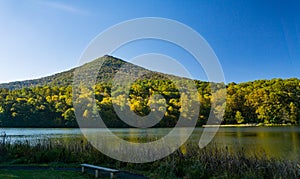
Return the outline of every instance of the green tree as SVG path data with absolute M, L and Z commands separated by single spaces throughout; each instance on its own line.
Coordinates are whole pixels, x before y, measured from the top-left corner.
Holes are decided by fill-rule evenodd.
M 238 124 L 240 124 L 245 122 L 244 117 L 243 117 L 241 112 L 239 111 L 237 111 L 235 115 L 235 119 Z
M 298 115 L 298 111 L 296 106 L 292 101 L 289 106 L 290 110 L 290 114 L 289 119 L 290 117 L 290 122 L 294 124 L 297 124 L 298 120 L 297 121 Z

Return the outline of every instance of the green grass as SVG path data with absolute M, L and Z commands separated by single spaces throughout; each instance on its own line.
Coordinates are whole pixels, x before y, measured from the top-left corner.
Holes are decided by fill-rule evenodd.
M 6 179 L 15 178 L 34 179 L 47 178 L 52 179 L 63 179 L 67 178 L 82 179 L 89 179 L 94 178 L 94 176 L 87 174 L 81 174 L 80 172 L 76 171 L 61 171 L 53 170 L 49 169 L 51 170 L 0 170 L 0 178 L 8 178 Z

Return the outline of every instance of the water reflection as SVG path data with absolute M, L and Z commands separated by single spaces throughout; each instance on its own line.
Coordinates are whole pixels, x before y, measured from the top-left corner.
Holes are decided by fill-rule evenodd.
M 234 151 L 243 148 L 248 154 L 259 153 L 272 157 L 300 161 L 300 127 L 294 126 L 290 127 L 236 127 L 220 128 L 212 142 L 216 145 L 222 147 L 227 146 L 230 151 Z M 0 132 L 6 131 L 5 132 L 10 142 L 29 140 L 31 143 L 35 143 L 39 140 L 46 139 L 60 139 L 66 144 L 75 140 L 84 141 L 82 134 L 80 129 L 71 129 L 51 128 L 47 129 L 43 128 L 0 128 Z M 122 139 L 135 143 L 153 141 L 158 140 L 169 133 L 173 129 L 167 128 L 139 129 L 133 128 L 131 129 L 111 129 L 112 133 Z M 101 137 L 103 129 L 88 129 L 88 135 L 95 136 L 99 145 L 105 145 L 105 141 Z M 188 141 L 197 145 L 204 128 L 196 128 Z M 178 133 L 174 134 L 174 140 L 178 139 L 178 141 L 185 131 L 184 128 L 178 131 Z M 187 146 L 182 146 L 181 148 L 182 154 L 187 150 Z M 118 142 L 113 143 L 116 148 L 120 147 Z M 114 142 L 113 140 L 108 142 Z
M 215 143 L 222 146 L 228 146 L 232 150 L 243 147 L 247 153 L 251 154 L 256 153 L 263 152 L 265 153 L 261 155 L 267 155 L 267 157 L 273 157 L 298 161 L 300 161 L 300 144 L 299 140 L 300 132 L 300 127 L 251 127 L 247 128 L 221 128 L 220 130 L 214 139 Z

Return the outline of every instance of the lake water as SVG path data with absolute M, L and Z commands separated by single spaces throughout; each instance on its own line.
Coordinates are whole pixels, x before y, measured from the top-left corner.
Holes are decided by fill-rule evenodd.
M 233 150 L 242 148 L 249 153 L 266 151 L 265 152 L 269 157 L 273 157 L 292 160 L 296 161 L 300 161 L 300 127 L 296 126 L 289 126 L 285 127 L 228 127 L 220 128 L 216 134 L 213 140 L 209 145 L 227 146 L 229 148 Z M 48 138 L 60 138 L 73 140 L 82 137 L 81 129 L 42 128 L 0 128 L 0 133 L 5 132 L 10 142 L 29 140 L 31 141 Z M 145 137 L 160 138 L 169 133 L 171 129 L 166 128 L 136 129 L 131 128 L 129 129 L 110 129 L 114 134 L 122 138 L 141 138 Z M 203 128 L 196 128 L 191 136 L 189 140 L 194 143 L 198 144 L 201 135 L 203 131 Z M 105 131 L 101 129 L 92 129 L 88 131 L 91 133 L 96 133 L 100 134 Z M 180 134 L 175 134 L 179 136 L 180 138 Z

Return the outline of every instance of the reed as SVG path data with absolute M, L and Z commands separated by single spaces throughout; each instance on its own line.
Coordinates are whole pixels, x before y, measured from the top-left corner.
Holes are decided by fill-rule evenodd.
M 229 151 L 227 147 L 219 147 L 213 144 L 201 149 L 196 145 L 188 143 L 169 156 L 163 159 L 154 162 L 142 164 L 135 164 L 122 162 L 112 159 L 101 153 L 96 149 L 86 140 L 82 138 L 76 140 L 72 140 L 67 142 L 62 139 L 38 139 L 33 141 L 29 140 L 14 142 L 7 141 L 2 135 L 0 159 L 1 163 L 12 164 L 37 164 L 54 163 L 69 164 L 88 163 L 133 171 L 147 176 L 151 178 L 240 178 L 295 178 L 299 177 L 298 167 L 296 162 L 278 159 L 268 158 L 260 152 L 250 156 L 241 148 L 235 151 Z M 127 150 L 121 146 L 118 150 Z

